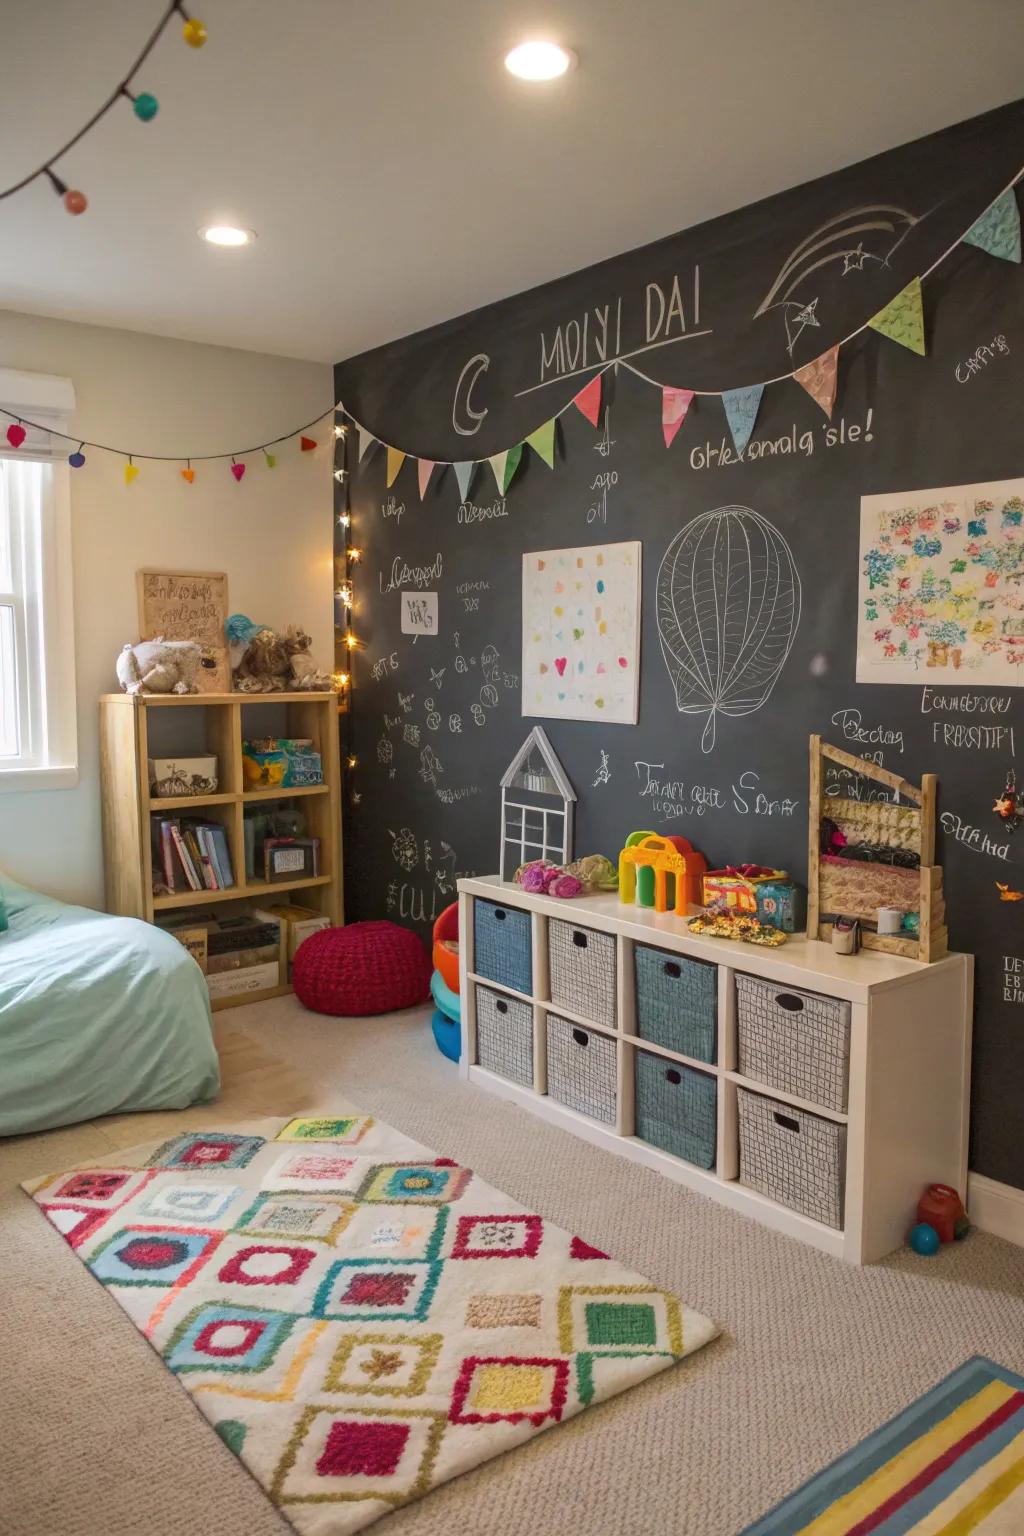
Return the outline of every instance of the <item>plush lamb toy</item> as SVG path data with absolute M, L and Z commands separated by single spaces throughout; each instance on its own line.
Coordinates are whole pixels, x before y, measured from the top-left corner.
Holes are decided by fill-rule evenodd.
M 144 692 L 190 694 L 199 692 L 195 679 L 202 657 L 201 647 L 195 641 L 170 641 L 158 638 L 124 646 L 116 661 L 116 673 L 123 690 L 129 694 Z

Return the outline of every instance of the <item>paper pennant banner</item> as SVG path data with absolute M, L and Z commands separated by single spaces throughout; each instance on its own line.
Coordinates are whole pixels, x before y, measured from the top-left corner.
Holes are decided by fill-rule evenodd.
M 598 425 L 601 405 L 601 394 L 602 374 L 597 374 L 574 398 L 574 403 L 581 412 L 591 423 L 596 429 Z
M 539 427 L 525 439 L 526 443 L 542 458 L 549 468 L 554 468 L 555 438 L 555 420 L 552 419 Z
M 502 489 L 503 494 L 507 491 L 519 467 L 523 450 L 523 444 L 518 444 L 507 450 Z
M 729 391 L 722 391 L 722 399 L 732 437 L 736 448 L 739 453 L 744 451 L 751 438 L 764 389 L 762 383 Z
M 915 277 L 886 307 L 868 320 L 867 325 L 881 334 L 922 356 L 926 355 L 921 286 L 920 277 Z
M 963 242 L 977 247 L 996 257 L 1020 264 L 1022 258 L 1021 245 L 1021 225 L 1018 205 L 1014 189 L 1011 187 L 997 198 L 978 219 L 963 238 Z
M 795 372 L 793 377 L 811 396 L 819 405 L 829 419 L 831 419 L 837 388 L 838 344 L 828 351 Z
M 423 500 L 436 462 L 424 459 L 418 459 L 418 480 L 420 501 Z
M 356 429 L 358 436 L 358 461 L 361 462 L 364 456 L 374 444 L 378 443 L 378 439 L 363 426 L 356 424 Z
M 466 501 L 477 467 L 477 461 L 460 461 L 453 465 L 455 472 L 461 501 Z
M 386 472 L 386 488 L 391 488 L 404 462 L 407 455 L 403 452 L 389 445 L 387 449 Z
M 508 457 L 508 449 L 489 457 L 488 462 L 493 472 L 499 494 L 503 494 L 505 489 L 505 474 Z
M 662 423 L 665 446 L 669 447 L 682 424 L 694 395 L 693 390 L 671 387 L 664 387 L 662 393 Z

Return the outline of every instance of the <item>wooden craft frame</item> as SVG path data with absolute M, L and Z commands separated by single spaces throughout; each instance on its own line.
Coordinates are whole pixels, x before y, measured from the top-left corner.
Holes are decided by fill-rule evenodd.
M 168 570 L 147 566 L 136 571 L 136 585 L 140 640 L 153 639 L 155 626 L 151 621 L 145 594 L 146 578 L 154 576 L 186 581 L 199 580 L 223 583 L 223 612 L 219 626 L 219 643 L 215 645 L 183 630 L 172 634 L 164 627 L 162 637 L 171 640 L 195 640 L 216 658 L 215 668 L 200 667 L 195 680 L 199 694 L 215 694 L 232 691 L 231 661 L 224 627 L 229 611 L 228 576 L 227 572 Z
M 935 864 L 936 775 L 924 774 L 919 788 L 892 771 L 822 741 L 820 735 L 810 735 L 810 779 L 808 843 L 808 937 L 830 941 L 833 924 L 820 920 L 820 829 L 822 817 L 822 760 L 836 763 L 869 780 L 885 785 L 913 804 L 920 811 L 919 861 L 919 931 L 917 936 L 882 935 L 861 925 L 861 942 L 863 947 L 930 963 L 944 957 L 949 950 L 941 867 Z

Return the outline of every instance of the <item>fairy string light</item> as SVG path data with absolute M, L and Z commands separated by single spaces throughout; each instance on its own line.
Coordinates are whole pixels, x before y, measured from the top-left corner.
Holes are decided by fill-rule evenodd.
M 69 214 L 75 216 L 82 214 L 88 208 L 88 199 L 81 190 L 71 187 L 52 167 L 87 136 L 122 98 L 130 101 L 135 117 L 142 122 L 151 122 L 159 110 L 159 102 L 151 92 L 134 93 L 130 88 L 135 77 L 157 44 L 171 20 L 176 16 L 183 20 L 182 40 L 193 49 L 201 48 L 207 40 L 207 29 L 199 19 L 188 14 L 181 0 L 171 0 L 153 31 L 128 71 L 98 109 L 76 133 L 34 170 L 0 192 L 0 201 L 12 196 L 38 180 L 45 177 Z

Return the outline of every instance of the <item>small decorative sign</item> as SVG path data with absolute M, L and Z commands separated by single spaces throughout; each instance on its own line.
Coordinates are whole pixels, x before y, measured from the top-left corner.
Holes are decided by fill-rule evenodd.
M 137 585 L 140 639 L 193 640 L 201 646 L 203 654 L 196 680 L 200 693 L 231 692 L 231 669 L 224 628 L 228 612 L 228 579 L 226 573 L 194 572 L 169 572 L 146 569 L 137 572 Z
M 401 592 L 401 633 L 406 634 L 434 636 L 438 631 L 438 596 L 436 592 L 405 592 Z

